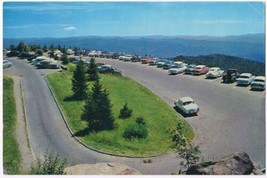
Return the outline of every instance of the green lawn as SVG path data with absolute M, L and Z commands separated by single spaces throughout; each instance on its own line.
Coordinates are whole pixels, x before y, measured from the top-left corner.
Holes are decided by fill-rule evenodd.
M 21 157 L 15 135 L 16 125 L 16 108 L 14 96 L 13 91 L 13 85 L 14 83 L 12 79 L 4 76 L 3 81 L 3 126 L 4 124 L 3 133 L 3 154 L 4 168 L 7 170 L 8 174 L 18 174 L 20 170 Z
M 194 136 L 192 128 L 177 114 L 175 110 L 146 88 L 138 83 L 128 78 L 120 76 L 105 74 L 107 75 L 100 75 L 101 82 L 105 88 L 109 91 L 109 97 L 113 106 L 112 110 L 117 126 L 117 128 L 111 131 L 103 131 L 96 133 L 92 133 L 89 135 L 82 135 L 77 137 L 82 141 L 88 145 L 97 149 L 111 153 L 122 154 L 120 155 L 148 156 L 162 154 L 171 151 L 171 143 L 169 129 L 174 129 L 178 121 L 185 123 L 184 135 L 190 140 L 192 140 Z M 72 96 L 71 85 L 72 72 L 67 71 L 63 71 L 48 76 L 47 78 L 53 89 L 67 118 L 69 124 L 74 133 L 83 133 L 82 131 L 86 129 L 86 123 L 80 119 L 84 103 L 83 101 L 74 101 L 67 99 Z M 128 141 L 123 138 L 122 135 L 126 127 L 134 122 L 135 122 L 136 117 L 144 117 L 148 130 L 148 137 L 145 139 Z M 119 118 L 119 112 L 125 103 L 127 102 L 129 108 L 133 110 L 131 118 L 124 120 Z

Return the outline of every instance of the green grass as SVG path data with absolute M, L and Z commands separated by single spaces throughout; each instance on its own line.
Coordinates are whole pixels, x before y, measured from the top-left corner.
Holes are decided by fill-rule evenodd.
M 14 81 L 10 78 L 4 77 L 3 80 L 3 126 L 4 124 L 3 133 L 3 154 L 4 168 L 7 170 L 8 174 L 18 174 L 20 170 L 21 157 L 17 141 L 16 140 L 15 134 L 16 126 L 16 108 L 14 96 L 13 91 L 13 87 Z
M 121 154 L 123 155 L 148 156 L 166 153 L 172 151 L 171 146 L 170 134 L 168 130 L 176 127 L 177 122 L 181 122 L 185 123 L 184 134 L 189 140 L 193 140 L 194 134 L 192 129 L 176 112 L 176 111 L 145 87 L 130 79 L 125 77 L 114 75 L 100 75 L 101 82 L 109 93 L 109 97 L 113 106 L 112 110 L 117 126 L 117 128 L 111 131 L 103 131 L 96 133 L 92 133 L 89 135 L 80 136 L 79 139 L 88 145 L 97 149 L 111 153 Z M 71 85 L 72 72 L 66 71 L 48 75 L 48 80 L 51 85 L 62 108 L 69 124 L 74 133 L 84 130 L 87 126 L 85 122 L 80 119 L 85 101 L 75 101 L 67 100 L 65 99 L 72 96 Z M 128 141 L 123 138 L 122 135 L 126 127 L 134 122 L 138 116 L 145 118 L 144 119 L 148 128 L 148 137 L 144 139 Z M 132 116 L 128 119 L 119 119 L 119 113 L 126 101 L 128 103 L 128 107 L 133 110 Z

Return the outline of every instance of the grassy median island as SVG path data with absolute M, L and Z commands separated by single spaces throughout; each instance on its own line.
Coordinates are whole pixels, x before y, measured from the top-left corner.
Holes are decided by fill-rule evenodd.
M 103 85 L 109 92 L 109 98 L 113 106 L 112 110 L 115 120 L 117 126 L 116 129 L 109 131 L 102 131 L 95 133 L 85 134 L 84 131 L 87 126 L 85 122 L 80 119 L 83 112 L 82 110 L 85 103 L 84 101 L 74 101 L 69 99 L 72 95 L 71 89 L 72 85 L 71 80 L 72 76 L 72 72 L 66 71 L 52 74 L 47 77 L 49 82 L 53 89 L 67 118 L 69 124 L 74 133 L 77 135 L 79 139 L 89 146 L 109 153 L 113 153 L 122 155 L 141 156 L 149 156 L 161 154 L 172 151 L 171 146 L 170 134 L 168 130 L 176 128 L 177 122 L 181 122 L 185 123 L 184 134 L 189 140 L 193 140 L 194 134 L 192 128 L 177 114 L 175 110 L 168 105 L 161 99 L 145 87 L 134 81 L 126 77 L 108 74 L 100 75 L 100 80 Z M 130 141 L 123 138 L 123 132 L 128 125 L 134 123 L 137 117 L 143 117 L 146 123 L 148 131 L 148 136 L 144 139 L 134 139 Z M 120 110 L 126 102 L 129 108 L 133 110 L 132 116 L 127 119 L 119 119 Z M 89 89 L 91 84 L 89 83 Z
M 21 157 L 17 141 L 16 140 L 15 132 L 16 128 L 16 108 L 14 95 L 13 91 L 13 87 L 14 83 L 12 79 L 4 76 L 3 79 L 3 160 L 4 168 L 7 170 L 8 174 L 18 174 L 20 170 Z

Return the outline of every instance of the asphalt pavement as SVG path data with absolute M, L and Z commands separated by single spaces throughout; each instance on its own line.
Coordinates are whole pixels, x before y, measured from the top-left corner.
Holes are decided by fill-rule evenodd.
M 210 80 L 204 79 L 204 76 L 189 76 L 181 74 L 173 76 L 169 76 L 165 70 L 158 69 L 154 66 L 143 65 L 139 63 L 124 62 L 115 60 L 97 59 L 97 61 L 102 61 L 110 64 L 121 70 L 123 75 L 128 76 L 141 83 L 150 89 L 173 107 L 173 100 L 182 96 L 191 96 L 200 107 L 200 111 L 198 116 L 185 118 L 193 127 L 196 132 L 195 144 L 200 146 L 202 153 L 206 160 L 215 159 L 237 151 L 243 151 L 247 152 L 254 163 L 265 168 L 265 92 L 258 92 L 250 91 L 248 87 L 237 87 L 233 84 L 221 84 L 220 79 Z M 86 148 L 78 143 L 71 135 L 68 131 L 61 115 L 43 77 L 51 71 L 45 70 L 35 69 L 31 64 L 24 60 L 18 60 L 14 58 L 8 58 L 13 64 L 12 68 L 4 69 L 4 74 L 8 73 L 17 75 L 21 77 L 24 94 L 24 101 L 26 112 L 28 132 L 31 146 L 36 157 L 42 156 L 49 150 L 57 150 L 62 158 L 67 158 L 70 164 L 109 162 L 118 162 L 126 164 L 137 169 L 143 174 L 148 174 L 167 175 L 177 171 L 179 163 L 175 153 L 153 158 L 151 163 L 147 164 L 143 163 L 143 159 L 137 158 L 128 158 L 111 156 L 95 152 Z

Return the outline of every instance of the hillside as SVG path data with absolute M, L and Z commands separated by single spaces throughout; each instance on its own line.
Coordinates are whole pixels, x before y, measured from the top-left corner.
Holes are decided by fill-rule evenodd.
M 183 56 L 181 55 L 174 58 L 171 60 L 178 61 L 184 61 L 189 64 L 193 63 L 198 64 L 204 64 L 210 67 L 214 67 L 217 66 L 225 70 L 229 68 L 233 68 L 238 69 L 239 73 L 248 72 L 253 74 L 254 75 L 265 75 L 265 64 L 259 62 L 247 60 L 247 59 L 232 56 L 216 54 L 212 54 L 214 55 L 187 56 Z
M 4 48 L 8 48 L 11 44 L 16 45 L 22 40 L 25 44 L 34 44 L 43 46 L 45 44 L 49 46 L 50 44 L 58 45 L 58 44 L 62 45 L 74 47 L 74 46 L 89 50 L 95 50 L 108 51 L 129 53 L 141 55 L 146 55 L 146 54 L 158 57 L 174 57 L 178 55 L 193 56 L 215 54 L 222 54 L 236 56 L 254 61 L 265 62 L 265 39 L 264 34 L 252 34 L 248 35 L 219 37 L 205 36 L 146 36 L 122 37 L 110 37 L 90 36 L 78 37 L 56 38 L 36 38 L 14 39 L 8 39 L 4 38 Z

